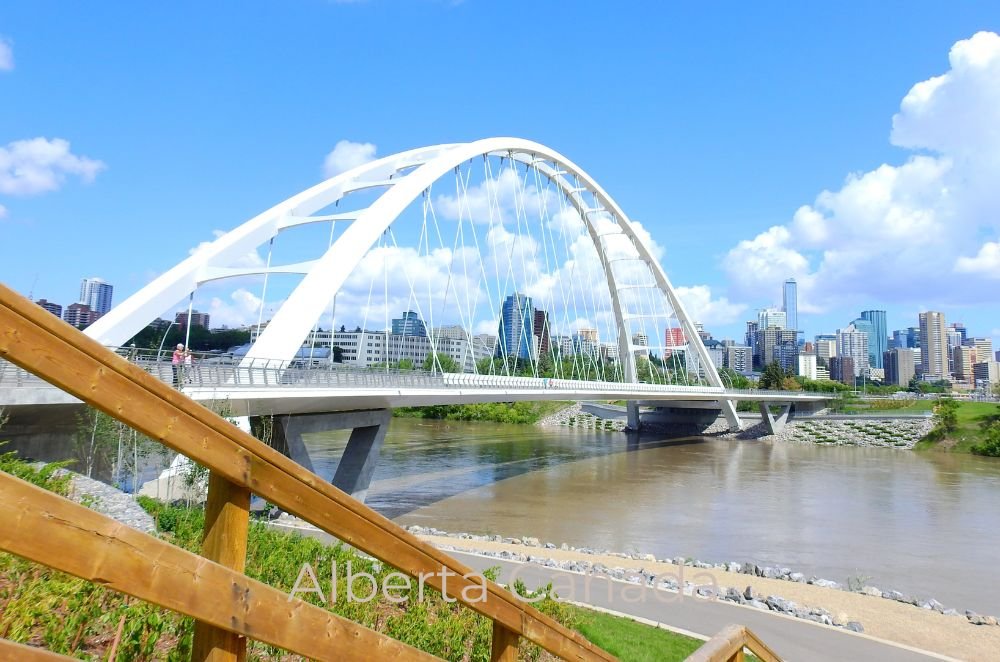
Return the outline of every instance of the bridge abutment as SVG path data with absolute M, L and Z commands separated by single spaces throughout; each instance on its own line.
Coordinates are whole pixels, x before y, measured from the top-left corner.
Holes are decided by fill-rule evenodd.
M 392 415 L 390 409 L 373 409 L 317 414 L 302 414 L 251 418 L 251 425 L 255 435 L 267 441 L 271 446 L 308 470 L 315 472 L 308 449 L 303 438 L 305 434 L 338 430 L 351 429 L 349 440 L 331 482 L 335 486 L 359 501 L 364 502 L 379 458 L 383 441 Z

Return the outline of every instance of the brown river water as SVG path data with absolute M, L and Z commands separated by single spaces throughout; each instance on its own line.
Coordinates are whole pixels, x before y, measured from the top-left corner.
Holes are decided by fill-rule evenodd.
M 461 422 L 393 419 L 367 503 L 402 524 L 419 524 L 449 531 L 536 537 L 543 541 L 615 551 L 653 553 L 659 558 L 683 556 L 710 562 L 737 561 L 779 566 L 844 583 L 851 577 L 868 578 L 866 583 L 940 601 L 947 606 L 1000 615 L 1000 459 L 876 448 L 829 447 L 783 442 L 742 441 L 695 438 L 674 442 L 655 437 L 629 438 L 622 433 Z M 347 438 L 340 433 L 310 436 L 307 440 L 318 473 L 331 476 Z

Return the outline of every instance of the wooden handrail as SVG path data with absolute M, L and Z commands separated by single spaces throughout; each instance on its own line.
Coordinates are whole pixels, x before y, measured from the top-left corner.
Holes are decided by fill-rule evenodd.
M 746 626 L 738 625 L 729 625 L 700 647 L 691 655 L 687 658 L 687 662 L 744 662 L 744 649 L 748 649 L 763 662 L 782 662 L 777 654 L 765 644 L 750 630 Z
M 19 662 L 68 662 L 74 660 L 73 658 L 38 648 L 20 644 L 4 639 L 0 639 L 0 660 L 16 660 Z
M 576 660 L 612 660 L 616 658 L 490 581 L 485 599 L 469 599 L 463 589 L 470 588 L 469 595 L 480 596 L 479 583 L 468 577 L 479 577 L 471 569 L 408 532 L 201 405 L 130 363 L 23 297 L 0 284 L 0 356 L 25 369 L 191 459 L 234 484 L 247 489 L 334 536 L 416 578 L 423 576 L 426 584 L 441 590 L 443 570 L 448 570 L 447 594 L 517 635 L 525 637 L 561 658 Z
M 394 659 L 433 660 L 437 658 L 301 600 L 230 569 L 132 528 L 58 495 L 4 473 L 0 472 L 0 523 L 0 547 L 6 551 L 140 599 L 195 618 L 215 628 L 250 637 L 317 660 L 347 660 Z

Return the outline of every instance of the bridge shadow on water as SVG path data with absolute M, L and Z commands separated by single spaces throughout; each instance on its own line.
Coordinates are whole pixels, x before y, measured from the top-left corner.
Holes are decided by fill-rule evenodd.
M 532 472 L 544 471 L 569 463 L 602 456 L 673 446 L 704 444 L 705 440 L 699 437 L 674 438 L 658 433 L 641 434 L 526 426 L 406 419 L 393 419 L 366 503 L 385 516 L 395 518 L 470 490 L 475 490 Z M 328 480 L 333 475 L 346 441 L 346 434 L 329 433 L 308 437 L 306 441 L 317 473 Z

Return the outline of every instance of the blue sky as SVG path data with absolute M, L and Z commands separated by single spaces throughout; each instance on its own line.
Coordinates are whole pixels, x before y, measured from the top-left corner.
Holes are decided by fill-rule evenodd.
M 593 175 L 665 250 L 664 265 L 676 285 L 701 288 L 691 305 L 717 336 L 739 336 L 753 309 L 780 301 L 780 280 L 794 274 L 803 282 L 802 323 L 808 335 L 843 327 L 863 309 L 885 308 L 892 328 L 915 325 L 918 310 L 942 309 L 977 335 L 1000 335 L 1000 195 L 988 182 L 1000 181 L 1000 41 L 976 33 L 1000 31 L 1000 8 L 994 3 L 635 3 L 510 3 L 373 0 L 366 2 L 67 3 L 42 1 L 5 2 L 0 8 L 0 212 L 0 280 L 17 290 L 66 304 L 76 298 L 80 277 L 97 275 L 115 284 L 117 302 L 187 256 L 189 249 L 320 180 L 324 159 L 339 140 L 374 143 L 379 155 L 425 145 L 505 134 L 535 139 L 567 155 Z M 16 174 L 12 154 L 34 166 L 29 178 Z M 911 94 L 915 85 L 944 74 L 946 80 Z

